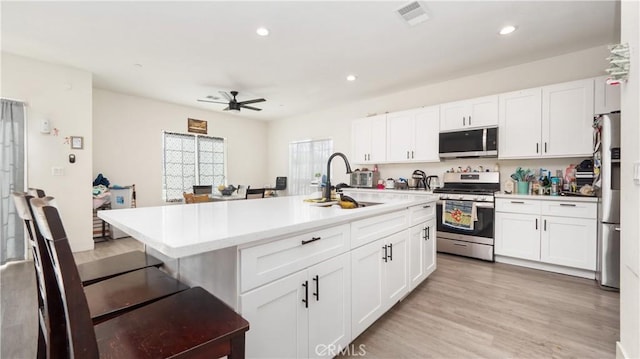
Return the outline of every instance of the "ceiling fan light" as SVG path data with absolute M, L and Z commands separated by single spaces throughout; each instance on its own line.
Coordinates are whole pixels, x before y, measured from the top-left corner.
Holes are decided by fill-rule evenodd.
M 240 109 L 238 109 L 232 108 L 227 111 L 235 113 L 240 113 Z
M 507 35 L 512 33 L 517 29 L 515 26 L 511 25 L 506 25 L 508 26 L 504 26 L 499 32 L 500 35 Z
M 263 27 L 259 27 L 256 31 L 256 32 L 259 36 L 263 36 L 264 37 L 269 35 L 269 30 L 267 28 Z

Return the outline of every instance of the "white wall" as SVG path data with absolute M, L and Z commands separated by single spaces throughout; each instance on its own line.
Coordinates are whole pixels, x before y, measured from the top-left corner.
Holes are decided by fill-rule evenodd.
M 268 140 L 270 164 L 269 172 L 272 177 L 278 175 L 288 175 L 288 143 L 296 140 L 330 138 L 334 139 L 334 150 L 343 152 L 350 158 L 351 120 L 375 113 L 391 112 L 510 91 L 603 75 L 607 64 L 605 59 L 609 53 L 606 45 L 533 62 L 426 86 L 356 102 L 337 107 L 328 106 L 326 110 L 305 115 L 276 121 L 270 123 Z M 495 160 L 457 160 L 438 163 L 429 163 L 379 166 L 382 177 L 409 177 L 414 169 L 422 169 L 428 174 L 441 175 L 447 167 L 489 165 L 496 164 Z M 511 161 L 500 161 L 503 182 L 517 165 L 529 168 L 565 169 L 569 163 L 578 163 L 580 159 L 543 161 L 533 160 Z M 342 173 L 342 167 L 337 167 L 331 174 L 335 176 L 332 183 L 347 182 L 347 176 Z M 357 82 L 345 86 L 358 86 Z
M 267 123 L 259 121 L 246 119 L 238 116 L 224 114 L 98 89 L 93 90 L 93 117 L 94 157 L 93 176 L 102 173 L 112 184 L 125 185 L 136 184 L 137 203 L 139 207 L 165 204 L 162 198 L 162 130 L 187 133 L 187 118 L 193 118 L 208 121 L 208 135 L 227 138 L 227 183 L 230 184 L 256 187 L 275 182 L 275 177 L 269 177 L 267 171 Z
M 633 182 L 633 167 L 634 163 L 640 164 L 640 145 L 637 141 L 640 137 L 640 26 L 640 3 L 636 1 L 621 1 L 621 42 L 630 44 L 631 51 L 631 58 L 629 82 L 622 84 L 621 123 L 622 130 L 621 145 L 622 150 L 621 197 L 621 272 L 620 313 L 620 339 L 618 357 L 635 358 L 640 358 L 640 269 L 639 243 L 640 239 L 640 184 Z
M 92 135 L 92 75 L 85 71 L 17 56 L 2 52 L 2 96 L 27 101 L 27 183 L 29 187 L 43 188 L 47 194 L 56 198 L 72 250 L 77 251 L 93 249 L 92 226 L 92 199 L 91 194 L 93 150 Z M 69 136 L 84 136 L 84 150 L 72 150 L 64 139 Z M 58 136 L 40 133 L 40 124 L 43 119 L 50 120 L 51 128 L 59 129 Z M 64 176 L 52 176 L 53 166 L 63 168 Z M 68 156 L 73 153 L 77 157 L 74 164 L 69 163 Z

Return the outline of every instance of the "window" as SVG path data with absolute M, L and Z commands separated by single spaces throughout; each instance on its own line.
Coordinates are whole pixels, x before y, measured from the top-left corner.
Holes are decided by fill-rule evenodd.
M 289 148 L 289 182 L 289 193 L 295 195 L 309 194 L 320 189 L 318 187 L 312 187 L 312 182 L 318 181 L 318 186 L 320 185 L 318 175 L 322 175 L 326 170 L 325 166 L 333 148 L 333 141 L 329 139 L 323 140 L 313 140 L 294 142 L 290 143 Z
M 170 202 L 180 201 L 183 197 L 183 192 L 192 192 L 192 185 L 213 185 L 214 188 L 224 183 L 226 171 L 225 165 L 226 161 L 225 140 L 221 138 L 212 137 L 201 135 L 182 134 L 169 132 L 163 132 L 163 197 L 165 201 Z

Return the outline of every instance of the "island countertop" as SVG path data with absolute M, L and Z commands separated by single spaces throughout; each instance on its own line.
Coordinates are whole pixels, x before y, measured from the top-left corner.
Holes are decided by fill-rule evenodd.
M 230 247 L 246 245 L 335 225 L 394 211 L 436 200 L 428 196 L 416 196 L 396 198 L 391 197 L 383 204 L 355 209 L 325 208 L 303 201 L 306 196 L 288 196 L 253 200 L 185 204 L 99 211 L 98 217 L 123 231 L 144 244 L 172 258 L 179 258 Z

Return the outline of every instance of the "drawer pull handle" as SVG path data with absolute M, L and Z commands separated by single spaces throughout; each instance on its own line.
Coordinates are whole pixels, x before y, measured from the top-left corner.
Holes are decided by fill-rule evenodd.
M 426 205 L 422 207 L 426 209 L 427 208 L 431 208 L 431 205 Z
M 303 245 L 311 243 L 317 241 L 321 239 L 321 237 L 312 237 L 312 239 L 308 240 L 302 240 L 301 243 Z
M 312 294 L 316 297 L 316 301 L 319 301 L 319 275 L 317 275 L 313 277 L 313 281 L 315 281 L 316 285 L 316 292 Z
M 305 293 L 305 298 L 303 299 L 302 300 L 303 303 L 305 303 L 305 308 L 308 308 L 308 281 L 306 281 L 301 285 L 304 287 Z
M 467 247 L 467 245 L 465 244 L 457 243 L 453 243 L 453 245 Z
M 525 202 L 523 201 L 510 201 L 510 203 L 515 204 L 525 204 Z
M 576 207 L 576 204 L 560 203 L 560 206 L 572 207 Z

